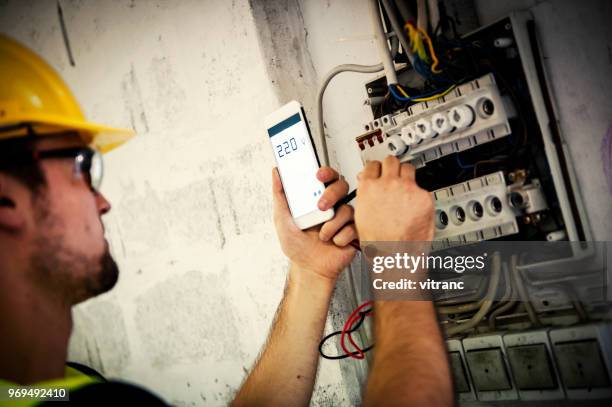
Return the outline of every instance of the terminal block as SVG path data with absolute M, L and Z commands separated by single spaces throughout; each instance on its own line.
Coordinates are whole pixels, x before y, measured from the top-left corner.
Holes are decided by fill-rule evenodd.
M 519 229 L 515 218 L 523 213 L 511 204 L 509 189 L 506 184 L 503 171 L 499 171 L 458 184 L 437 190 L 432 192 L 435 208 L 435 222 L 436 226 L 433 249 L 438 250 L 453 246 L 497 238 L 518 233 Z
M 403 162 L 410 162 L 418 168 L 429 162 L 450 154 L 470 149 L 474 147 L 506 136 L 511 133 L 507 112 L 512 110 L 507 108 L 492 74 L 488 74 L 479 78 L 461 85 L 448 94 L 435 100 L 418 103 L 398 112 L 383 116 L 365 125 L 366 133 L 356 138 L 360 149 L 362 161 L 381 160 L 390 155 L 397 156 Z

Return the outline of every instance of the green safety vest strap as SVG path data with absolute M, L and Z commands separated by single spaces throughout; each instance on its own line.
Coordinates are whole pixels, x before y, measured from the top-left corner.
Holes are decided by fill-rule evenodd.
M 71 367 L 66 366 L 65 371 L 65 377 L 61 379 L 57 379 L 31 384 L 33 386 L 44 388 L 51 388 L 58 387 L 67 388 L 71 392 L 75 391 L 85 386 L 96 383 L 100 383 L 101 380 L 87 375 Z M 17 399 L 8 401 L 6 400 L 0 401 L 0 407 L 31 407 L 36 406 L 46 400 L 32 400 L 15 398 Z M 21 385 L 0 379 L 0 387 L 11 386 L 19 386 Z

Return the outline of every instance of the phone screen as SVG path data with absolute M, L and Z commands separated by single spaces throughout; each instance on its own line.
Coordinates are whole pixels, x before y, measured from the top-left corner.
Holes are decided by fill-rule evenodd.
M 297 113 L 268 129 L 268 133 L 270 138 L 283 184 L 286 197 L 293 217 L 298 218 L 314 211 L 318 210 L 317 203 L 324 190 L 324 184 L 315 177 L 319 166 L 307 127 L 300 114 Z

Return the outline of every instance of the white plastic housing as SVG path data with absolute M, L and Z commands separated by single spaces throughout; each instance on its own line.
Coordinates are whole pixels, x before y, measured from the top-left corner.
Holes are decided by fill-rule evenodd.
M 475 116 L 473 109 L 467 105 L 459 105 L 451 109 L 449 113 L 449 119 L 452 126 L 459 130 L 467 129 L 474 122 Z
M 432 128 L 432 123 L 428 120 L 423 118 L 416 121 L 414 125 L 415 131 L 417 136 L 424 140 L 430 139 L 436 136 L 436 132 Z
M 443 113 L 437 113 L 432 116 L 432 128 L 435 132 L 441 136 L 443 136 L 452 132 L 455 127 L 451 124 L 447 114 Z
M 422 140 L 416 133 L 415 129 L 413 125 L 409 125 L 402 128 L 401 133 L 401 137 L 407 145 L 412 146 L 414 146 L 422 142 Z
M 401 156 L 406 151 L 408 147 L 399 135 L 393 135 L 385 140 L 385 144 L 386 144 L 390 155 L 397 156 Z

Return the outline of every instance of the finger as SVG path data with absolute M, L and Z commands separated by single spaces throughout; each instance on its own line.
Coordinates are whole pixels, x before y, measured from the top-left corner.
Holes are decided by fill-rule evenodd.
M 380 177 L 381 169 L 381 163 L 378 161 L 368 161 L 360 174 L 360 179 L 371 178 L 378 178 Z
M 319 232 L 319 236 L 320 240 L 324 241 L 328 241 L 334 237 L 334 235 L 348 223 L 353 221 L 354 217 L 354 211 L 352 207 L 348 205 L 342 205 L 336 212 L 334 217 L 329 221 L 323 224 Z
M 318 202 L 318 206 L 320 210 L 326 210 L 332 207 L 342 198 L 347 195 L 349 187 L 348 183 L 344 180 L 340 179 L 327 186 L 321 197 Z
M 324 167 L 326 166 L 319 168 L 316 175 L 318 180 L 324 183 L 327 183 L 332 182 L 340 178 L 340 177 L 337 171 L 330 167 Z
M 400 162 L 398 158 L 393 156 L 386 156 L 382 163 L 382 176 L 387 177 L 399 177 L 400 173 Z
M 291 216 L 289 208 L 286 197 L 284 193 L 284 189 L 281 181 L 280 176 L 276 167 L 272 168 L 272 183 L 273 197 L 275 216 L 280 216 L 284 217 Z
M 341 229 L 332 239 L 335 245 L 341 247 L 348 246 L 352 241 L 357 239 L 358 235 L 357 234 L 356 228 L 354 224 L 348 224 Z
M 410 179 L 408 180 L 415 181 L 416 171 L 414 166 L 408 163 L 403 163 L 400 168 L 400 177 L 403 178 Z

